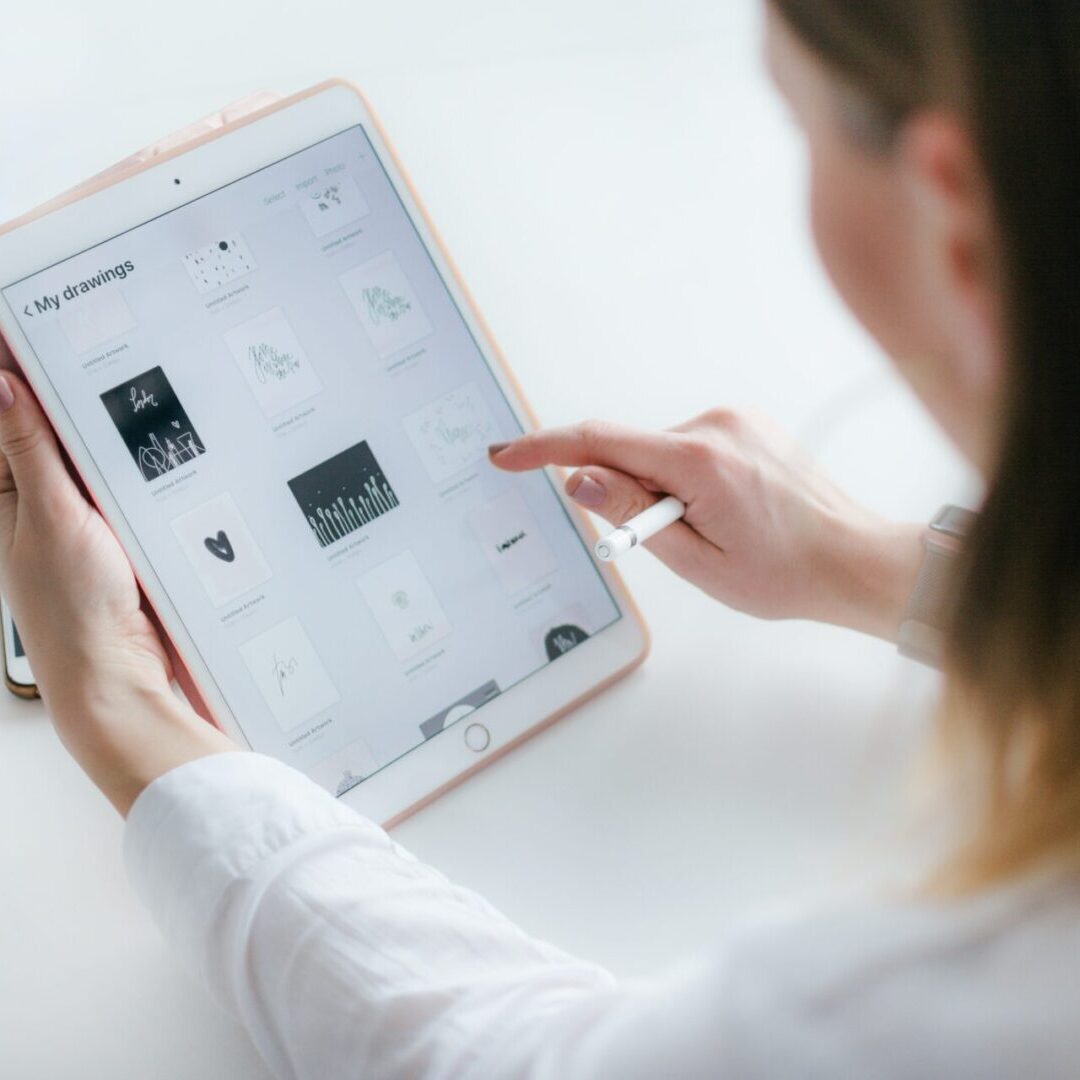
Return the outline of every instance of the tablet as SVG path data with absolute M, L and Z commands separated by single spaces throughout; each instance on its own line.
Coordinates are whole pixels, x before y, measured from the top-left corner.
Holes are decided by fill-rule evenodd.
M 616 573 L 593 560 L 591 526 L 564 495 L 556 473 L 506 474 L 489 465 L 485 448 L 533 426 L 527 406 L 362 95 L 343 82 L 330 82 L 265 109 L 48 212 L 12 223 L 0 238 L 0 327 L 101 512 L 120 539 L 181 663 L 182 685 L 200 710 L 239 742 L 295 766 L 375 820 L 392 821 L 623 674 L 645 656 L 645 628 Z

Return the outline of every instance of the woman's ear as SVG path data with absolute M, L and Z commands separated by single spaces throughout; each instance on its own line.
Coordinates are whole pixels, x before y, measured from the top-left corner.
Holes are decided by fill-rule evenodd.
M 952 369 L 941 373 L 954 400 L 953 416 L 995 415 L 1002 386 L 1003 353 L 1001 306 L 1002 294 L 997 243 L 990 192 L 973 135 L 956 115 L 940 109 L 917 112 L 905 124 L 896 147 L 902 172 L 912 197 L 915 249 L 930 288 L 928 317 L 934 319 L 940 338 L 950 343 L 949 356 L 943 359 Z M 962 438 L 979 461 L 988 445 L 989 433 L 969 429 Z

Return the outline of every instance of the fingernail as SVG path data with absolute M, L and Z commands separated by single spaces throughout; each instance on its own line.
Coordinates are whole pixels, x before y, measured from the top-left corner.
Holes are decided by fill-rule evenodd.
M 10 383 L 4 374 L 0 373 L 0 413 L 6 412 L 15 402 L 15 397 Z
M 567 489 L 569 495 L 582 506 L 593 509 L 602 505 L 606 497 L 606 490 L 600 483 L 588 476 L 584 476 L 573 490 Z
M 511 445 L 509 442 L 492 443 L 488 446 L 487 451 L 489 456 L 493 456 L 499 453 Z

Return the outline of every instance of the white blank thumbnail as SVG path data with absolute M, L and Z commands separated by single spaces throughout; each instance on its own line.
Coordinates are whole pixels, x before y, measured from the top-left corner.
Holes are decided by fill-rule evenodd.
M 434 483 L 439 483 L 476 461 L 486 457 L 488 445 L 497 439 L 499 434 L 494 420 L 476 384 L 471 382 L 459 387 L 404 418 L 404 427 Z
M 365 216 L 370 212 L 370 208 L 354 181 L 345 175 L 331 180 L 324 180 L 313 189 L 309 189 L 301 199 L 300 208 L 308 224 L 316 237 L 321 237 Z
M 219 607 L 268 580 L 272 571 L 230 494 L 224 493 L 172 521 L 172 529 L 213 604 Z
M 343 274 L 339 280 L 364 329 L 380 357 L 384 358 L 431 334 L 432 328 L 409 282 L 393 254 L 387 251 Z
M 225 335 L 225 341 L 249 386 L 266 415 L 270 417 L 320 392 L 322 387 L 292 328 L 279 308 L 273 308 L 229 330 Z
M 114 288 L 96 295 L 81 297 L 71 303 L 59 317 L 60 324 L 73 350 L 79 354 L 122 335 L 137 326 L 135 318 L 119 290 Z
M 554 554 L 544 538 L 536 521 L 519 492 L 513 489 L 478 508 L 469 515 L 470 524 L 479 543 L 506 591 L 512 593 L 524 588 L 555 570 L 557 566 Z
M 429 582 L 413 554 L 407 551 L 379 565 L 355 581 L 396 657 L 401 661 L 406 661 L 448 635 L 452 627 Z
M 239 650 L 259 690 L 280 727 L 287 731 L 339 701 L 340 697 L 298 618 L 292 617 L 242 645 Z

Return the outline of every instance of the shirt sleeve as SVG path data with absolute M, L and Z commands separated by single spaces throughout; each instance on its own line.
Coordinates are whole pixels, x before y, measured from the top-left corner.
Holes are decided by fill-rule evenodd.
M 720 1052 L 726 1036 L 716 1010 L 724 979 L 716 964 L 702 962 L 655 983 L 618 983 L 607 972 L 528 936 L 477 895 L 454 885 L 396 845 L 384 831 L 332 797 L 295 770 L 262 755 L 240 752 L 214 755 L 181 766 L 152 783 L 135 802 L 125 830 L 125 857 L 132 882 L 168 939 L 193 965 L 223 1003 L 241 1019 L 275 1075 L 285 1078 L 378 1076 L 383 1080 L 428 1077 L 509 1077 L 548 1078 L 724 1075 Z

